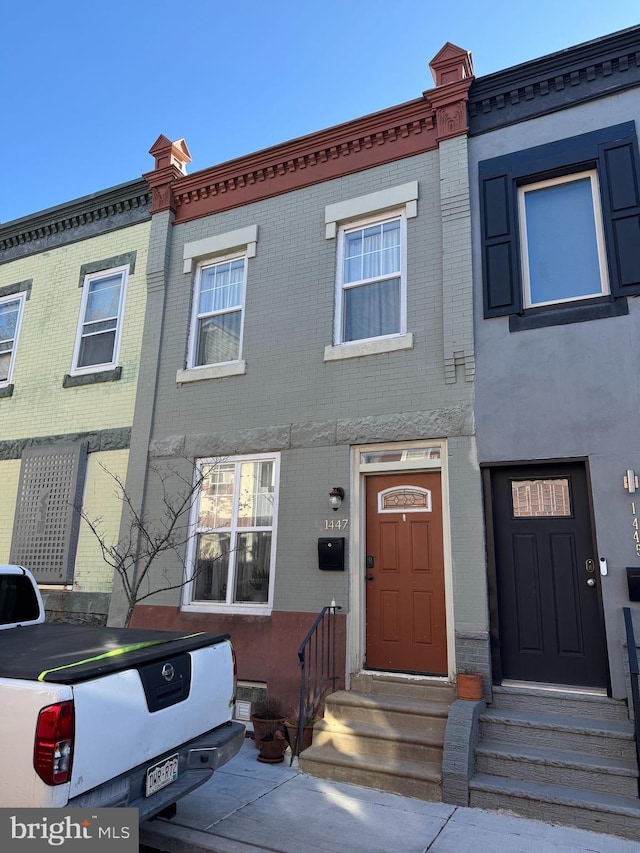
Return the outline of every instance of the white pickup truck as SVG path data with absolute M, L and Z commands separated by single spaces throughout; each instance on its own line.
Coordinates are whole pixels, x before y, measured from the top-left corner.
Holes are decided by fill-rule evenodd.
M 234 653 L 228 637 L 201 633 L 185 635 L 175 632 L 44 623 L 43 601 L 31 572 L 21 566 L 0 566 L 0 807 L 136 807 L 142 822 L 171 807 L 179 799 L 207 780 L 214 771 L 237 753 L 244 739 L 244 726 L 231 721 L 236 681 Z

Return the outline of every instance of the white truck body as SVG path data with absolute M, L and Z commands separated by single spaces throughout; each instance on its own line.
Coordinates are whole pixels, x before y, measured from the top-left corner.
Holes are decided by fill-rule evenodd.
M 198 634 L 185 637 L 173 632 L 146 631 L 43 624 L 44 612 L 36 583 L 25 568 L 0 566 L 0 618 L 9 611 L 2 603 L 2 583 L 11 584 L 17 577 L 32 584 L 40 611 L 35 618 L 1 624 L 0 643 L 0 751 L 3 760 L 0 775 L 0 807 L 125 806 L 138 807 L 141 821 L 153 816 L 208 779 L 214 770 L 238 752 L 244 736 L 244 727 L 231 721 L 235 687 L 235 667 L 229 638 Z M 61 703 L 71 703 L 73 727 L 69 773 L 60 772 L 60 782 L 44 781 L 35 765 L 37 752 L 46 768 L 48 740 L 43 747 L 38 720 L 43 708 L 56 707 Z M 52 759 L 57 767 L 64 766 L 65 754 Z M 66 734 L 59 749 L 62 754 L 67 748 Z

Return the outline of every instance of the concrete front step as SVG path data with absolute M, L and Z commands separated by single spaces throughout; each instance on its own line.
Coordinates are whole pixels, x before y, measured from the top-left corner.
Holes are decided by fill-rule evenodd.
M 345 782 L 416 798 L 431 802 L 441 802 L 441 763 L 430 763 L 419 761 L 395 760 L 391 758 L 366 754 L 360 755 L 347 755 L 328 745 L 316 746 L 315 742 L 300 755 L 300 768 L 306 773 L 340 782 Z
M 427 733 L 439 734 L 444 738 L 449 706 L 447 702 L 436 702 L 402 696 L 382 695 L 367 695 L 352 691 L 339 691 L 327 697 L 325 708 L 325 719 L 330 725 L 334 722 L 341 724 L 354 722 L 363 723 L 398 729 L 411 728 Z
M 453 687 L 447 683 L 385 675 L 376 676 L 365 673 L 352 677 L 352 684 L 362 690 L 339 691 L 328 696 L 325 705 L 324 719 L 315 725 L 313 744 L 300 755 L 300 766 L 306 772 L 324 778 L 353 783 L 431 801 L 442 801 L 442 758 L 444 737 L 450 704 L 455 698 Z
M 515 709 L 502 711 L 491 709 L 480 716 L 480 740 L 514 744 L 523 744 L 559 750 L 566 750 L 607 757 L 626 759 L 635 753 L 633 726 L 628 721 L 585 719 L 554 714 L 529 713 Z
M 565 786 L 519 781 L 476 773 L 470 783 L 470 806 L 490 810 L 511 811 L 518 815 L 557 824 L 572 826 L 600 833 L 616 835 L 636 841 L 640 838 L 640 800 L 636 797 L 627 797 Z
M 476 751 L 476 773 L 547 784 L 565 784 L 568 779 L 574 787 L 635 798 L 638 792 L 638 774 L 635 758 L 618 759 L 601 756 L 592 756 L 582 753 L 518 744 L 498 743 L 483 740 Z
M 389 695 L 440 702 L 451 703 L 456 699 L 456 690 L 455 686 L 445 681 L 435 681 L 424 678 L 413 677 L 409 679 L 399 676 L 362 672 L 351 677 L 350 689 L 358 693 L 373 695 Z
M 441 767 L 443 748 L 443 738 L 441 734 L 423 731 L 411 728 L 395 728 L 354 721 L 343 722 L 334 719 L 320 721 L 314 726 L 313 739 L 313 746 L 330 746 L 345 755 L 368 755 L 408 761 L 432 762 Z
M 532 713 L 552 713 L 570 716 L 578 716 L 584 719 L 606 719 L 622 721 L 629 721 L 629 710 L 626 702 L 599 695 L 574 691 L 529 687 L 524 688 L 514 687 L 494 686 L 491 709 L 500 710 L 525 710 Z

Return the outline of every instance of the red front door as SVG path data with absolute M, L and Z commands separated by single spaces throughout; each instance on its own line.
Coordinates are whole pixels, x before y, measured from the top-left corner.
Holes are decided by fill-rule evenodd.
M 447 675 L 447 656 L 442 517 L 441 476 L 439 472 L 375 475 L 366 478 L 366 668 L 439 675 Z

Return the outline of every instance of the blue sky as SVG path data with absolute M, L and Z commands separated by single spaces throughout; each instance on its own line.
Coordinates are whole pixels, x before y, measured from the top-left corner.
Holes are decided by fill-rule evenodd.
M 477 77 L 640 23 L 639 0 L 533 0 L 527 4 L 513 0 L 438 2 L 431 0 L 325 0 L 315 3 L 287 0 L 239 0 L 226 4 L 212 0 L 55 0 L 35 0 L 5 7 L 2 14 L 0 161 L 5 166 L 0 187 L 0 222 L 5 222 L 141 176 L 153 166 L 148 150 L 161 132 L 173 140 L 184 136 L 193 156 L 190 172 L 414 98 L 433 85 L 428 63 L 447 40 L 471 51 Z

